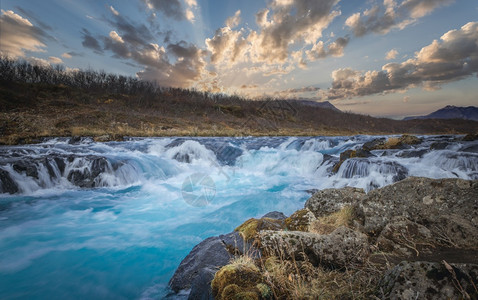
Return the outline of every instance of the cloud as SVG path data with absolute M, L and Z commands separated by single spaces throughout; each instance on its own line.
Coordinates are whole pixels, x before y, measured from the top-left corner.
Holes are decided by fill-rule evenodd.
M 170 62 L 167 56 L 164 48 L 153 44 L 153 48 L 139 53 L 140 57 L 135 58 L 137 61 L 146 65 L 145 69 L 137 73 L 139 78 L 152 81 L 156 81 L 161 85 L 179 87 L 189 87 L 193 83 L 200 80 L 205 71 L 205 62 L 204 60 L 205 52 L 194 45 L 182 41 L 176 44 L 172 44 L 168 45 L 168 49 L 176 58 L 176 62 Z
M 227 27 L 232 28 L 238 26 L 241 20 L 241 10 L 237 10 L 234 15 L 228 18 L 225 23 Z
M 404 0 L 398 5 L 395 0 L 384 0 L 382 5 L 376 5 L 362 12 L 355 13 L 346 19 L 345 25 L 351 29 L 355 36 L 359 37 L 371 33 L 385 34 L 395 28 L 402 29 L 413 23 L 418 19 L 430 13 L 437 8 L 454 2 L 454 0 Z
M 120 15 L 118 11 L 112 6 L 109 7 L 109 8 L 112 13 L 116 16 L 119 16 Z
M 408 103 L 410 99 L 410 96 L 404 96 L 402 100 L 404 103 Z
M 380 94 L 401 91 L 420 86 L 427 90 L 439 89 L 441 85 L 468 77 L 478 72 L 478 22 L 469 22 L 457 30 L 452 30 L 441 36 L 440 40 L 436 40 L 416 53 L 414 58 L 405 61 L 401 63 L 389 63 L 383 66 L 381 71 L 368 71 L 364 73 L 348 68 L 335 70 L 332 74 L 333 81 L 332 86 L 325 94 L 327 99 L 339 99 L 376 94 Z
M 309 86 L 304 86 L 306 87 L 296 88 L 292 88 L 280 91 L 274 92 L 274 95 L 278 96 L 282 98 L 297 98 L 297 95 L 301 94 L 318 92 L 320 89 L 319 87 Z
M 385 59 L 387 60 L 391 60 L 396 58 L 398 54 L 399 54 L 397 50 L 393 49 L 392 49 L 386 53 Z
M 81 54 L 71 51 L 70 52 L 66 52 L 61 55 L 64 58 L 70 59 L 71 58 L 74 56 L 81 56 Z
M 46 45 L 44 41 L 47 37 L 47 34 L 41 29 L 35 26 L 27 19 L 10 10 L 7 11 L 1 10 L 2 14 L 0 17 L 0 39 L 1 37 L 0 50 L 0 54 L 15 57 L 25 57 L 25 51 L 40 52 L 45 52 Z
M 62 59 L 57 57 L 51 56 L 48 59 L 48 61 L 52 64 L 63 64 L 63 63 Z
M 320 41 L 313 46 L 312 49 L 306 51 L 307 58 L 311 61 L 315 61 L 315 60 L 324 58 L 328 56 L 341 57 L 344 53 L 344 49 L 347 45 L 349 41 L 349 38 L 340 37 L 328 46 L 328 49 L 325 49 L 324 42 Z
M 181 4 L 180 0 L 142 0 L 150 10 L 155 10 L 160 12 L 167 17 L 169 17 L 177 20 L 181 20 L 186 17 Z M 194 1 L 187 1 L 188 4 L 197 3 Z
M 41 58 L 33 57 L 29 57 L 25 59 L 33 65 L 44 67 L 51 67 L 51 65 L 49 61 Z
M 150 30 L 143 24 L 137 24 L 131 21 L 127 18 L 120 15 L 115 15 L 112 20 L 108 20 L 109 24 L 116 29 L 115 31 L 121 36 L 124 41 L 135 46 L 139 46 L 147 44 L 154 39 L 154 37 Z
M 94 37 L 92 35 L 87 29 L 83 28 L 81 32 L 82 36 L 83 39 L 82 44 L 84 47 L 92 49 L 96 52 L 98 53 L 102 53 L 103 51 L 101 46 L 97 39 Z
M 116 42 L 119 43 L 124 43 L 124 41 L 121 36 L 118 35 L 116 31 L 111 31 L 109 34 L 110 38 Z

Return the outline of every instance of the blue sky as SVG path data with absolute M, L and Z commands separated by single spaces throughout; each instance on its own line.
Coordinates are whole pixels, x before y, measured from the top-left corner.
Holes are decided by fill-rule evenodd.
M 290 99 L 304 98 L 319 101 L 329 100 L 340 109 L 378 116 L 398 117 L 428 113 L 449 104 L 463 106 L 478 105 L 477 73 L 478 69 L 478 1 L 466 0 L 388 0 L 381 1 L 309 0 L 246 0 L 242 1 L 170 0 L 102 1 L 48 0 L 38 1 L 16 0 L 1 0 L 0 52 L 4 55 L 21 58 L 40 64 L 62 64 L 70 70 L 91 68 L 156 81 L 163 86 L 175 86 L 241 95 L 252 98 L 267 96 Z

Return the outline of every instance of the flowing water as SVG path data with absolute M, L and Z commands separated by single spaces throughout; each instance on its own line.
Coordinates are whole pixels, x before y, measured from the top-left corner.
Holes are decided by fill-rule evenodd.
M 344 137 L 180 138 L 134 139 L 123 142 L 97 143 L 90 140 L 51 139 L 35 145 L 0 147 L 0 299 L 163 299 L 168 293 L 167 282 L 180 262 L 196 244 L 207 237 L 229 232 L 248 218 L 261 216 L 270 211 L 276 210 L 289 214 L 302 207 L 312 190 L 335 187 L 354 186 L 369 190 L 389 184 L 409 176 L 422 176 L 434 178 L 458 177 L 466 179 L 478 179 L 478 142 L 458 142 L 454 136 L 427 136 L 421 144 L 399 150 L 375 150 L 372 157 L 348 159 L 335 174 L 332 170 L 342 151 L 358 148 L 375 136 Z

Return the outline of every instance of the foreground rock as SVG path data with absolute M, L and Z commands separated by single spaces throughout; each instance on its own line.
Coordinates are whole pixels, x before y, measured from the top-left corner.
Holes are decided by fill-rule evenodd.
M 366 235 L 342 226 L 338 228 L 329 234 L 323 235 L 310 232 L 264 231 L 259 234 L 259 238 L 261 242 L 261 247 L 270 255 L 281 256 L 285 255 L 286 259 L 307 260 L 314 265 L 319 265 L 338 268 L 345 267 L 356 264 L 363 264 L 369 255 L 370 249 Z
M 416 262 L 402 262 L 390 270 L 386 272 L 378 287 L 380 291 L 379 297 L 386 299 L 411 299 L 434 299 L 438 300 L 443 299 L 478 299 L 478 292 L 476 284 L 478 277 L 478 264 L 449 264 L 444 261 L 440 263 L 436 262 L 427 262 L 420 261 Z

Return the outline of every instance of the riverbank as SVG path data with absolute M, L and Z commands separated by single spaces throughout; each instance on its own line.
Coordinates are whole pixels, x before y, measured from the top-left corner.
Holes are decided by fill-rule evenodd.
M 476 299 L 478 295 L 477 285 L 478 271 L 478 182 L 458 179 L 434 179 L 412 177 L 367 193 L 357 188 L 328 189 L 317 192 L 306 203 L 304 208 L 287 217 L 279 213 L 268 214 L 259 219 L 251 219 L 236 228 L 233 233 L 205 240 L 195 247 L 183 261 L 169 283 L 173 291 L 190 290 L 190 299 L 309 299 L 316 298 L 339 299 L 413 299 L 417 297 L 427 299 Z

